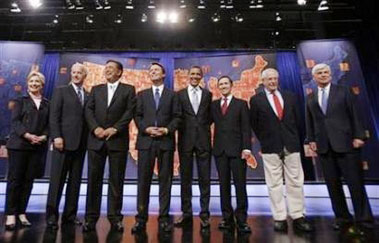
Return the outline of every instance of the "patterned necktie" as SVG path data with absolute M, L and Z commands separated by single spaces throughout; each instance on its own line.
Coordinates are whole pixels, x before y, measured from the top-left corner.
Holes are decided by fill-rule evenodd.
M 278 97 L 276 96 L 275 92 L 276 91 L 272 92 L 274 103 L 278 118 L 280 119 L 278 120 L 282 120 L 283 116 L 283 110 L 282 105 L 281 105 Z
M 197 114 L 199 107 L 199 101 L 197 93 L 197 89 L 195 88 L 193 88 L 192 91 L 192 106 L 195 113 L 196 114 Z
M 77 94 L 80 102 L 83 107 L 83 97 L 82 93 L 81 88 L 77 87 Z
M 159 88 L 157 88 L 155 89 L 154 98 L 156 109 L 157 110 L 158 110 L 160 99 L 160 97 Z
M 221 107 L 222 114 L 225 115 L 227 111 L 228 107 L 227 101 L 228 101 L 227 97 L 223 98 L 223 100 L 224 101 Z
M 325 115 L 326 115 L 327 109 L 328 100 L 328 96 L 327 96 L 325 88 L 322 88 L 321 91 L 321 107 L 322 111 L 324 114 Z

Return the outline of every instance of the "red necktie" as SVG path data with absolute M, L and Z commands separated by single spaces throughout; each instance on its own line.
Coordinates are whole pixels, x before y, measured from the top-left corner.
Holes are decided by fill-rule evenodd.
M 221 107 L 222 114 L 225 115 L 227 111 L 228 106 L 227 102 L 227 98 L 225 98 L 227 97 L 223 98 L 223 102 L 224 101 Z
M 272 93 L 275 106 L 277 113 L 277 117 L 278 115 L 279 120 L 282 120 L 283 116 L 283 109 L 281 105 L 278 97 L 276 96 L 274 92 Z

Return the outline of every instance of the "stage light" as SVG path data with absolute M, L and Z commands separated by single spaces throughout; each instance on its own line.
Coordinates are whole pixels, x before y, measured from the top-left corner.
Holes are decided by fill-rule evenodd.
M 103 3 L 104 1 L 104 9 L 107 10 L 111 9 L 111 6 L 108 0 L 104 0 Z
M 205 0 L 199 0 L 199 3 L 197 7 L 199 9 L 205 9 L 206 7 L 204 1 Z
M 100 0 L 94 0 L 95 4 L 95 8 L 96 10 L 100 10 L 104 8 L 103 7 L 100 2 Z
M 282 21 L 282 19 L 279 12 L 276 12 L 275 16 L 276 16 L 275 20 L 278 22 Z
M 21 9 L 19 7 L 17 2 L 16 1 L 12 1 L 14 2 L 11 2 L 10 12 L 15 13 L 20 13 L 21 11 Z
M 159 23 L 165 23 L 167 19 L 167 13 L 164 11 L 159 11 L 157 14 L 156 22 L 157 21 Z
M 324 11 L 329 10 L 329 4 L 327 0 L 322 0 L 319 5 L 318 10 L 319 11 Z
M 53 21 L 52 20 L 53 24 L 58 24 L 59 22 L 59 15 L 55 15 Z
M 66 8 L 70 10 L 73 9 L 75 9 L 75 4 L 70 0 L 65 0 L 66 4 Z
M 179 8 L 180 7 L 182 9 L 186 8 L 187 6 L 185 2 L 185 0 L 180 0 Z
M 263 8 L 264 7 L 263 2 L 263 0 L 257 0 L 257 3 L 256 8 Z
M 227 0 L 226 9 L 233 9 L 234 8 L 233 1 L 234 0 Z
M 237 13 L 232 19 L 236 22 L 240 23 L 244 21 L 244 19 L 242 15 L 243 14 Z
M 305 0 L 297 0 L 298 5 L 299 5 L 303 6 L 307 4 L 307 1 Z
M 87 15 L 85 21 L 86 19 L 86 23 L 91 24 L 95 23 L 94 22 L 93 18 L 95 17 L 91 14 L 89 15 Z
M 155 9 L 156 7 L 154 1 L 155 0 L 149 0 L 148 9 Z
M 82 5 L 81 0 L 75 0 L 75 9 L 78 10 L 83 10 L 84 8 L 83 3 Z
M 189 17 L 188 20 L 189 23 L 193 23 L 195 20 L 195 18 L 193 17 Z
M 148 18 L 146 14 L 144 12 L 141 17 L 141 22 L 147 22 Z
M 127 0 L 127 2 L 125 8 L 130 10 L 134 9 L 133 2 L 133 0 Z
M 35 9 L 40 7 L 42 4 L 41 0 L 29 0 L 29 4 L 34 8 L 35 8 Z
M 211 18 L 213 22 L 219 22 L 221 18 L 219 14 L 218 13 L 214 13 L 212 17 Z
M 119 24 L 121 24 L 123 21 L 122 14 L 117 14 L 116 19 L 115 17 L 114 23 Z
M 177 12 L 173 11 L 169 14 L 168 18 L 171 23 L 176 23 L 178 22 L 178 18 L 179 16 Z
M 221 9 L 226 8 L 225 0 L 220 0 L 220 8 L 223 8 Z

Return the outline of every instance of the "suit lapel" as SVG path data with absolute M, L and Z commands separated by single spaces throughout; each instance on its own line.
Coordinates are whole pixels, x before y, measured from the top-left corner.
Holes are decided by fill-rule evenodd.
M 334 103 L 334 100 L 336 97 L 337 96 L 335 86 L 331 84 L 328 97 L 327 106 L 326 114 L 327 116 L 331 109 L 331 107 Z
M 204 106 L 204 103 L 207 95 L 208 95 L 203 88 L 201 88 L 202 92 L 202 93 L 199 106 L 198 115 L 200 111 L 200 108 L 201 110 Z
M 68 90 L 69 88 L 69 93 L 72 97 L 73 99 L 77 101 L 77 103 L 81 105 L 82 107 L 82 105 L 79 99 L 77 92 L 72 84 L 69 84 Z
M 309 98 L 311 98 L 311 105 L 312 105 L 323 115 L 325 114 L 322 111 L 318 101 L 318 88 L 316 88 L 314 92 L 313 91 L 313 95 Z
M 196 115 L 193 109 L 189 96 L 188 91 L 188 86 L 184 93 L 184 97 L 185 99 L 186 105 L 190 107 L 190 110 L 193 115 Z M 200 110 L 200 107 L 199 108 Z
M 158 112 L 166 101 L 167 99 L 167 91 L 165 87 L 164 87 L 162 91 L 162 93 L 159 101 Z M 154 102 L 155 104 L 155 101 Z
M 268 109 L 275 118 L 279 120 L 279 119 L 277 115 L 274 110 L 274 109 L 271 105 L 269 101 L 265 91 L 264 91 L 258 95 L 262 95 L 263 96 L 263 100 Z M 283 101 L 284 104 L 284 99 L 282 95 Z

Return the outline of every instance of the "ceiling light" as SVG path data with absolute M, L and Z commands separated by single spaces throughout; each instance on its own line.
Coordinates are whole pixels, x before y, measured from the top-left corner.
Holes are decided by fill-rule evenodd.
M 305 0 L 297 0 L 298 5 L 299 5 L 303 6 L 307 4 L 307 1 Z
M 159 11 L 157 14 L 156 22 L 157 21 L 159 23 L 165 23 L 167 19 L 167 13 L 164 11 Z
M 329 10 L 329 5 L 327 0 L 322 0 L 319 5 L 318 10 L 319 11 L 324 11 Z
M 100 10 L 104 8 L 103 7 L 100 2 L 100 0 L 94 0 L 95 4 L 95 8 L 96 10 Z
M 170 21 L 172 23 L 176 23 L 178 22 L 178 18 L 179 16 L 177 12 L 173 11 L 168 15 L 169 22 Z
M 282 19 L 279 12 L 276 12 L 275 16 L 276 16 L 275 20 L 278 22 L 282 21 Z
M 199 9 L 205 9 L 206 7 L 204 1 L 205 0 L 199 0 L 199 3 L 197 7 Z
M 134 9 L 133 2 L 133 0 L 127 0 L 127 2 L 125 8 L 130 10 Z
M 141 22 L 147 22 L 148 18 L 146 14 L 144 12 L 141 17 Z
M 211 18 L 213 22 L 219 22 L 220 20 L 221 19 L 219 14 L 218 13 L 214 13 L 214 14 Z
M 148 9 L 155 9 L 156 7 L 154 1 L 155 0 L 149 0 Z
M 86 23 L 91 24 L 95 23 L 94 22 L 93 18 L 95 17 L 91 14 L 89 15 L 87 15 L 85 21 L 86 19 Z
M 227 0 L 226 9 L 233 9 L 234 8 L 233 1 L 234 0 Z
M 82 5 L 81 0 L 75 0 L 75 9 L 78 10 L 83 10 L 84 8 L 83 3 Z
M 123 21 L 122 14 L 117 14 L 116 19 L 115 17 L 114 23 L 119 24 L 121 24 Z
M 183 9 L 187 7 L 186 2 L 185 4 L 185 0 L 180 0 L 180 2 L 179 7 Z
M 53 24 L 58 24 L 59 22 L 59 15 L 55 15 L 53 21 L 52 20 Z
M 40 0 L 29 0 L 29 4 L 34 8 L 38 8 L 42 5 L 42 1 Z
M 111 6 L 108 0 L 104 0 L 103 3 L 104 1 L 104 9 L 107 10 L 111 9 Z
M 240 23 L 244 21 L 244 19 L 242 15 L 243 14 L 237 13 L 232 19 L 236 22 Z
M 75 4 L 70 0 L 65 0 L 66 4 L 66 8 L 72 10 L 70 9 L 75 9 Z
M 21 9 L 19 7 L 17 2 L 16 1 L 12 1 L 14 2 L 11 2 L 10 12 L 15 13 L 20 13 L 21 11 Z

